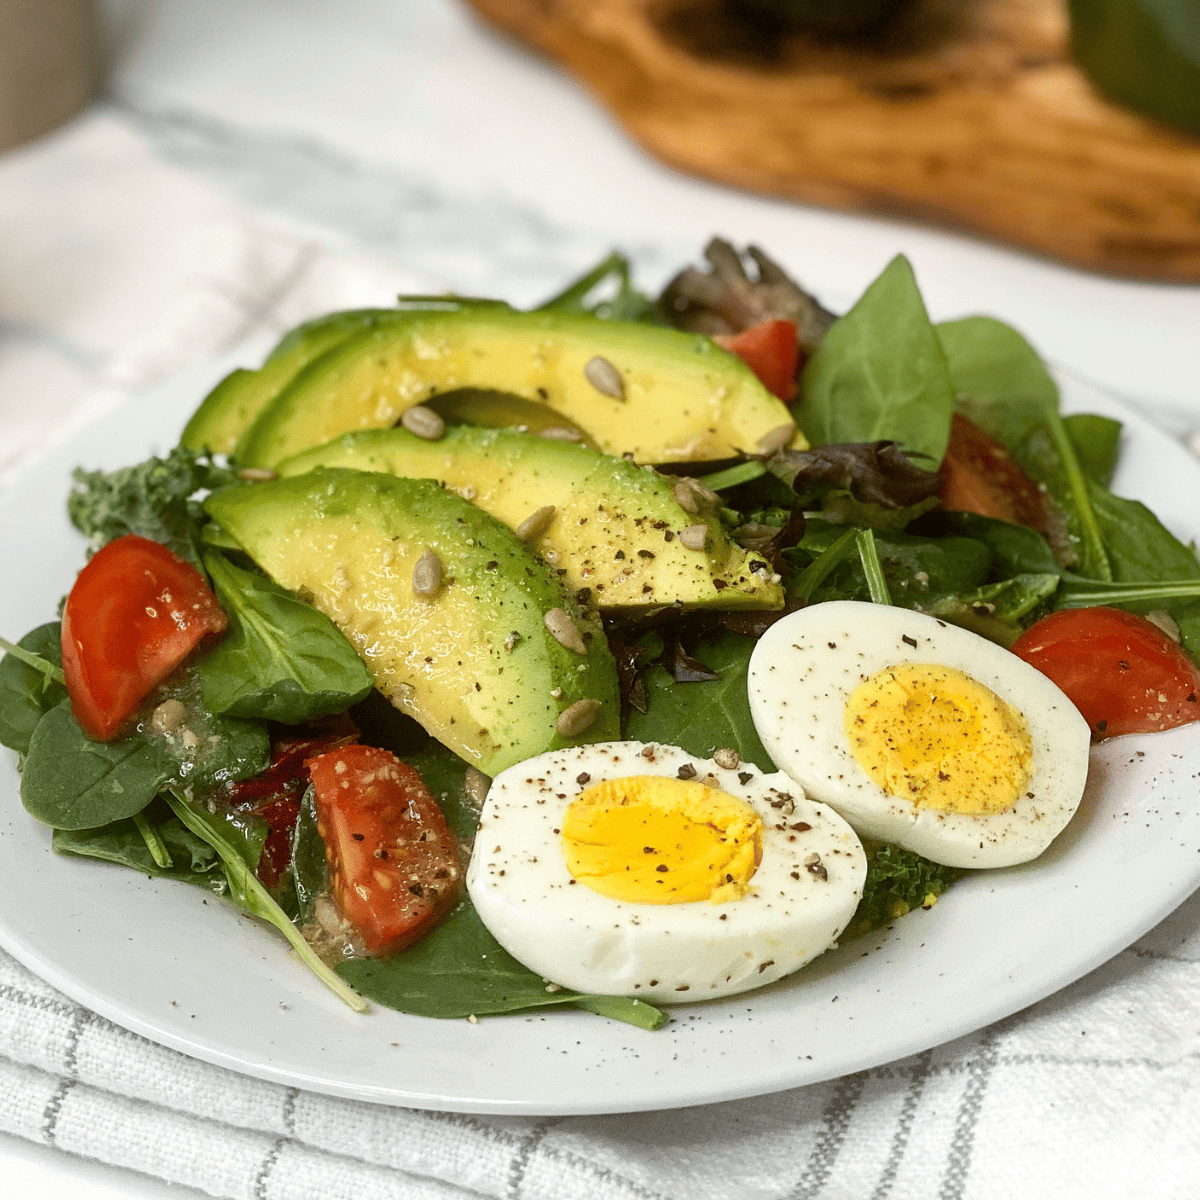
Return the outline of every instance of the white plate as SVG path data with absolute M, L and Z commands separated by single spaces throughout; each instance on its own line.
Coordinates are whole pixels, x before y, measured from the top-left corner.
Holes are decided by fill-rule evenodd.
M 964 879 L 929 913 L 914 913 L 883 934 L 846 945 L 780 985 L 728 1001 L 678 1007 L 672 1024 L 653 1034 L 577 1012 L 438 1022 L 378 1009 L 356 1016 L 309 976 L 276 933 L 188 886 L 148 880 L 130 871 L 51 854 L 49 832 L 24 814 L 13 755 L 0 764 L 0 945 L 68 995 L 128 1029 L 204 1060 L 278 1082 L 364 1100 L 453 1111 L 532 1114 L 584 1114 L 675 1107 L 767 1093 L 878 1065 L 967 1033 L 1052 993 L 1125 948 L 1200 886 L 1200 809 L 1190 801 L 1200 763 L 1200 737 L 1194 726 L 1147 737 L 1118 739 L 1095 750 L 1085 803 L 1063 837 L 1035 864 Z M 13 637 L 50 618 L 83 559 L 82 542 L 65 521 L 63 502 L 70 470 L 77 462 L 114 468 L 170 446 L 207 381 L 193 375 L 132 403 L 45 458 L 0 502 L 0 554 L 8 581 L 0 607 L 0 632 Z M 1066 379 L 1066 406 L 1111 414 L 1127 422 L 1116 491 L 1142 498 L 1184 539 L 1200 532 L 1190 498 L 1200 492 L 1200 468 L 1181 447 L 1106 396 Z

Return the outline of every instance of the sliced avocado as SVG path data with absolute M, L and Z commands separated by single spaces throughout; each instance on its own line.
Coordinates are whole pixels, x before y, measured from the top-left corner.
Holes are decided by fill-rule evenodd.
M 788 408 L 763 388 L 749 367 L 705 337 L 659 327 L 601 320 L 588 314 L 516 311 L 492 306 L 448 312 L 420 311 L 351 337 L 308 365 L 264 410 L 237 449 L 238 460 L 247 465 L 270 466 L 347 431 L 393 426 L 408 408 L 446 392 L 467 388 L 500 390 L 547 405 L 583 431 L 604 451 L 646 462 L 709 460 L 758 451 L 764 438 L 776 446 L 780 430 L 795 430 Z
M 394 315 L 395 310 L 366 309 L 332 313 L 302 324 L 286 334 L 258 370 L 236 369 L 219 382 L 205 398 L 184 428 L 180 444 L 197 451 L 208 449 L 215 453 L 232 453 L 241 437 L 263 410 L 304 366 L 352 334 L 374 325 L 379 319 Z
M 590 588 L 595 604 L 603 608 L 681 603 L 690 607 L 779 609 L 783 603 L 782 585 L 767 565 L 727 539 L 716 513 L 719 504 L 680 478 L 671 478 L 584 446 L 508 430 L 457 426 L 438 441 L 425 440 L 404 429 L 380 429 L 348 434 L 278 464 L 280 475 L 293 476 L 324 465 L 438 480 L 515 531 L 547 505 L 555 510 L 541 535 L 527 538 L 550 565 L 565 572 L 562 579 L 572 589 Z
M 271 577 L 324 612 L 341 628 L 374 674 L 379 691 L 453 751 L 489 775 L 546 750 L 619 736 L 619 704 L 616 667 L 597 618 L 581 610 L 551 569 L 538 562 L 507 527 L 434 482 L 345 470 L 317 470 L 302 476 L 229 488 L 212 494 L 204 504 L 211 515 Z M 569 649 L 549 631 L 545 616 L 563 609 L 583 637 L 584 654 Z M 428 550 L 440 563 L 441 583 L 431 595 L 414 593 L 414 569 Z M 555 729 L 561 715 L 581 703 L 595 718 L 575 736 L 563 736 Z

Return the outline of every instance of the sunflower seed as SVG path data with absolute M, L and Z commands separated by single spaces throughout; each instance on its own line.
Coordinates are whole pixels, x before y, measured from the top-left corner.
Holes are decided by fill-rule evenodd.
M 515 532 L 518 539 L 524 542 L 534 541 L 547 531 L 554 517 L 556 510 L 554 505 L 547 505 L 538 509 L 518 525 Z
M 404 429 L 425 440 L 437 441 L 444 436 L 446 428 L 444 420 L 437 412 L 423 405 L 417 405 L 406 409 L 399 420 Z
M 485 800 L 491 785 L 491 778 L 473 766 L 468 766 L 464 780 L 464 788 L 473 806 L 479 809 Z
M 262 482 L 270 482 L 279 478 L 278 472 L 273 469 L 264 467 L 247 467 L 239 469 L 236 473 L 238 478 L 245 481 Z
M 576 701 L 560 714 L 556 722 L 556 730 L 562 737 L 574 737 L 584 732 L 593 725 L 599 714 L 602 705 L 598 699 L 590 698 Z
M 679 541 L 686 548 L 693 550 L 703 550 L 706 546 L 708 535 L 708 526 L 704 524 L 697 524 L 686 527 L 679 532 Z
M 587 647 L 576 623 L 564 608 L 553 608 L 546 613 L 544 619 L 546 627 L 555 639 L 566 648 L 578 654 L 587 655 Z
M 720 767 L 727 770 L 735 770 L 741 763 L 740 753 L 731 748 L 723 747 L 715 750 L 712 755 L 713 761 Z
M 414 567 L 412 577 L 412 590 L 415 595 L 423 597 L 433 597 L 441 587 L 442 577 L 442 562 L 432 549 L 427 548 L 418 559 Z
M 187 715 L 185 706 L 178 699 L 168 699 L 160 704 L 154 709 L 151 720 L 151 728 L 157 733 L 173 733 L 182 726 Z
M 792 422 L 778 426 L 764 434 L 757 442 L 757 448 L 760 455 L 769 456 L 783 449 L 796 433 L 796 425 Z
M 612 399 L 625 400 L 624 380 L 616 367 L 604 357 L 595 356 L 585 364 L 584 375 L 596 390 Z
M 691 480 L 682 479 L 674 486 L 674 498 L 681 508 L 690 513 L 695 513 L 699 511 L 696 495 L 691 485 Z
M 547 439 L 574 442 L 579 442 L 583 440 L 583 434 L 577 429 L 565 426 L 548 426 L 539 431 L 539 436 Z

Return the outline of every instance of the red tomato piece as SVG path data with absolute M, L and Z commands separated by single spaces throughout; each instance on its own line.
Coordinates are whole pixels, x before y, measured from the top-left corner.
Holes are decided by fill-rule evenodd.
M 307 763 L 316 792 L 318 829 L 326 845 L 334 897 L 341 913 L 357 927 L 369 951 L 388 955 L 403 949 L 428 932 L 457 902 L 460 870 L 457 846 L 441 810 L 416 771 L 385 750 L 353 744 L 311 759 Z
M 1030 527 L 1045 535 L 1048 530 L 1046 504 L 1039 486 L 1028 477 L 1013 459 L 1005 447 L 987 435 L 961 414 L 953 415 L 948 447 L 940 469 L 941 483 L 938 495 L 944 508 L 954 511 L 964 511 Z
M 1155 624 L 1139 616 L 1110 607 L 1091 607 L 1055 612 L 1033 624 L 1011 647 L 1012 651 L 1046 675 L 1069 697 L 1090 725 L 1094 741 L 1121 734 L 1165 730 L 1200 719 L 1200 672 L 1186 652 Z
M 796 396 L 796 378 L 800 363 L 800 349 L 795 322 L 779 319 L 764 322 L 735 335 L 719 335 L 713 339 L 720 345 L 735 354 L 752 369 L 764 387 L 786 403 Z
M 290 864 L 294 831 L 301 799 L 311 779 L 304 760 L 356 741 L 359 731 L 345 714 L 298 727 L 274 726 L 271 761 L 267 768 L 256 776 L 228 784 L 225 798 L 233 810 L 264 818 L 269 828 L 256 870 L 259 880 L 270 888 L 275 887 Z
M 68 596 L 63 615 L 61 641 L 64 673 L 73 713 L 88 736 L 103 742 L 117 737 L 149 693 L 185 659 L 206 636 L 225 632 L 228 620 L 200 572 L 159 543 L 131 533 L 108 543 L 90 559 L 78 576 Z

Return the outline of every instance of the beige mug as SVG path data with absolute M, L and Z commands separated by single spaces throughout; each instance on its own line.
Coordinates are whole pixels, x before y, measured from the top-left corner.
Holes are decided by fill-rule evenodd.
M 99 25 L 93 0 L 0 0 L 0 151 L 45 134 L 86 106 L 97 90 L 101 74 Z

